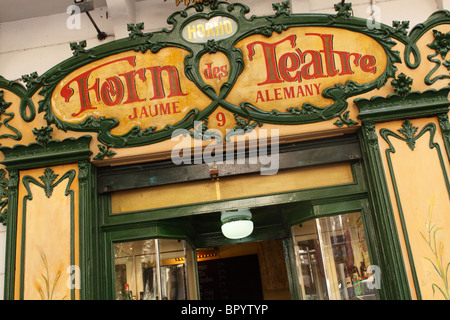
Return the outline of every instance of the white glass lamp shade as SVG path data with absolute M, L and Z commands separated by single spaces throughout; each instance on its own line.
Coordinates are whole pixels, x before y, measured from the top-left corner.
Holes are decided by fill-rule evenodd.
M 223 222 L 221 229 L 224 236 L 230 239 L 240 239 L 244 238 L 248 236 L 253 232 L 254 226 L 251 220 L 252 216 L 250 210 L 246 209 L 238 209 L 240 210 L 222 212 L 221 218 L 222 224 Z

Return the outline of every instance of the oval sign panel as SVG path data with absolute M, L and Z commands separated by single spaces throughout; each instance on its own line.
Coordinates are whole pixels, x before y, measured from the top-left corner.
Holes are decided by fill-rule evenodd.
M 182 37 L 187 41 L 194 43 L 205 43 L 209 40 L 214 40 L 216 41 L 228 38 L 234 35 L 238 31 L 238 26 L 236 22 L 232 19 L 227 17 L 221 16 L 217 16 L 208 20 L 206 19 L 198 19 L 189 23 L 183 28 L 182 33 Z
M 88 117 L 101 118 L 114 118 L 120 122 L 111 130 L 111 134 L 122 135 L 137 126 L 143 130 L 151 127 L 156 130 L 160 130 L 167 125 L 174 125 L 180 122 L 194 109 L 201 111 L 211 103 L 196 85 L 188 79 L 184 72 L 184 58 L 189 53 L 181 48 L 163 48 L 158 54 L 129 51 L 107 57 L 84 66 L 66 76 L 56 87 L 52 95 L 51 106 L 56 117 L 68 124 L 76 125 L 89 120 Z
M 343 29 L 324 27 L 294 27 L 280 34 L 274 34 L 269 38 L 262 35 L 253 35 L 242 40 L 236 45 L 243 53 L 246 68 L 239 77 L 227 99 L 231 103 L 238 105 L 244 100 L 264 111 L 269 112 L 273 110 L 284 112 L 291 107 L 299 107 L 306 103 L 318 107 L 325 107 L 333 103 L 331 97 L 326 98 L 322 95 L 325 90 L 331 88 L 338 88 L 352 82 L 356 84 L 352 87 L 345 88 L 341 96 L 351 96 L 359 93 L 364 89 L 357 86 L 375 82 L 386 70 L 388 59 L 384 48 L 372 38 L 363 34 Z M 246 94 L 243 98 L 242 88 L 246 88 Z M 352 94 L 346 92 L 353 90 Z

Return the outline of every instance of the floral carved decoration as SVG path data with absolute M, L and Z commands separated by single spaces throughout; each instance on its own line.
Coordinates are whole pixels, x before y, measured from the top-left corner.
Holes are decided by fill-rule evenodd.
M 51 135 L 53 131 L 53 128 L 49 126 L 45 127 L 41 127 L 41 129 L 34 128 L 32 131 L 35 136 L 36 141 L 43 146 L 48 144 L 51 140 L 52 141 Z
M 435 77 L 431 79 L 432 76 L 439 68 L 441 65 L 445 66 L 450 72 L 450 59 L 446 59 L 448 53 L 450 49 L 450 31 L 446 33 L 441 32 L 437 30 L 433 30 L 434 41 L 427 46 L 435 51 L 435 53 L 427 56 L 428 60 L 436 64 L 434 68 L 429 72 L 425 78 L 425 82 L 428 86 L 432 84 L 438 80 L 443 79 L 450 79 L 450 75 L 446 74 L 442 74 Z M 439 59 L 436 59 L 439 55 L 443 62 Z
M 411 92 L 411 86 L 413 82 L 413 79 L 407 76 L 403 73 L 400 73 L 397 78 L 391 81 L 391 83 L 394 88 L 395 94 L 396 92 L 399 96 L 404 97 L 409 93 Z

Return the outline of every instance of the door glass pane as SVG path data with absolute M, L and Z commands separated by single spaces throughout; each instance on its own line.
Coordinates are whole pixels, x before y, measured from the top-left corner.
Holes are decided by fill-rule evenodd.
M 328 295 L 326 287 L 326 280 L 323 266 L 315 220 L 312 220 L 297 226 L 293 226 L 293 230 L 296 252 L 297 266 L 299 270 L 299 280 L 302 290 L 302 296 L 307 300 L 328 300 Z
M 162 300 L 183 300 L 187 299 L 186 283 L 185 255 L 184 241 L 163 239 L 159 240 L 160 248 L 161 270 L 161 294 Z
M 179 240 L 155 239 L 144 240 L 118 243 L 114 243 L 115 267 L 115 295 L 117 300 L 126 300 L 130 299 L 137 300 L 172 300 L 187 299 L 185 260 L 185 241 Z
M 323 299 L 338 300 L 361 299 L 375 299 L 374 285 L 370 276 L 367 272 L 367 268 L 370 264 L 364 231 L 359 213 L 354 213 L 323 218 L 309 221 L 293 228 L 297 263 L 300 277 L 299 281 L 302 289 L 303 297 L 307 299 Z

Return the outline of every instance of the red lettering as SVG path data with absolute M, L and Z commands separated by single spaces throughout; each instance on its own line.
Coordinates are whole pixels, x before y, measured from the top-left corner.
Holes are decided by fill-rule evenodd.
M 169 88 L 169 92 L 167 98 L 186 95 L 181 89 L 180 79 L 177 68 L 171 65 L 142 68 L 137 70 L 133 70 L 114 76 L 109 77 L 101 82 L 100 78 L 91 79 L 91 76 L 94 71 L 109 65 L 116 63 L 126 62 L 134 68 L 136 65 L 134 56 L 130 56 L 108 62 L 93 68 L 79 75 L 71 80 L 61 89 L 60 93 L 67 103 L 69 102 L 74 93 L 74 89 L 70 87 L 73 83 L 77 83 L 80 102 L 80 109 L 71 116 L 78 116 L 88 110 L 96 109 L 95 103 L 90 100 L 95 96 L 97 103 L 102 102 L 108 106 L 114 106 L 122 102 L 127 104 L 145 101 L 147 99 L 139 97 L 136 86 L 136 79 L 139 78 L 142 82 L 146 81 L 145 73 L 147 69 L 150 71 L 153 88 L 153 96 L 150 100 L 166 98 L 163 83 L 163 73 L 166 77 Z M 163 111 L 157 109 L 156 107 L 153 115 L 150 106 L 148 111 L 152 117 Z M 179 106 L 175 104 L 171 107 L 174 113 L 179 113 Z M 138 117 L 137 109 L 133 109 L 135 113 L 128 116 L 133 119 Z M 145 117 L 149 116 L 146 110 L 141 110 L 141 117 Z M 162 110 L 166 113 L 170 113 L 172 111 L 163 106 Z M 218 72 L 227 71 L 225 66 L 225 69 L 218 68 Z M 93 82 L 91 86 L 89 84 Z
M 289 99 L 294 97 L 295 95 L 294 91 L 294 87 L 290 86 L 292 87 L 285 88 L 287 87 L 283 88 L 285 98 Z
M 307 33 L 304 35 L 311 35 L 318 36 L 320 37 L 322 41 L 323 49 L 318 52 L 324 53 L 325 63 L 326 68 L 328 76 L 332 76 L 331 77 L 335 76 L 338 72 L 338 70 L 336 70 L 333 52 L 333 35 L 327 34 Z
M 254 48 L 255 45 L 261 45 L 263 49 L 266 65 L 266 73 L 267 77 L 265 81 L 257 84 L 258 86 L 267 84 L 276 83 L 281 83 L 282 81 L 279 76 L 277 63 L 277 59 L 275 50 L 278 45 L 286 41 L 290 42 L 292 49 L 295 45 L 296 35 L 291 35 L 278 42 L 272 44 L 261 41 L 256 41 L 251 43 L 246 46 L 249 52 L 248 57 L 251 62 L 255 53 Z
M 160 113 L 162 115 L 171 114 L 170 105 L 170 103 L 166 103 L 165 106 L 162 102 L 160 105 L 159 103 Z
M 333 77 L 337 75 L 349 75 L 354 73 L 352 66 L 359 67 L 364 72 L 376 73 L 376 60 L 374 56 L 370 55 L 363 56 L 359 53 L 333 50 L 333 34 L 306 33 L 305 36 L 316 36 L 321 39 L 322 49 L 318 50 L 309 50 L 303 51 L 298 48 L 293 52 L 285 52 L 277 59 L 277 47 L 284 42 L 289 42 L 292 48 L 295 48 L 296 35 L 291 35 L 275 43 L 269 43 L 261 41 L 256 41 L 247 45 L 248 55 L 249 60 L 252 61 L 255 54 L 255 48 L 257 45 L 261 46 L 264 57 L 266 72 L 266 80 L 257 84 L 259 86 L 269 84 L 275 84 L 285 82 L 291 82 L 329 77 Z M 265 100 L 258 93 L 257 100 Z M 340 70 L 336 65 L 336 58 L 340 64 Z M 270 101 L 269 97 L 266 92 L 266 100 Z M 305 92 L 308 95 L 310 91 Z
M 162 82 L 162 72 L 166 71 L 168 76 L 170 89 L 170 94 L 166 97 L 183 96 L 188 95 L 182 92 L 179 77 L 178 70 L 173 66 L 165 66 L 161 67 L 157 66 L 158 67 L 152 67 L 146 68 L 151 72 L 154 96 L 149 100 L 161 99 L 165 98 L 165 94 L 164 89 Z
M 153 118 L 154 117 L 158 115 L 158 110 L 157 106 L 159 105 L 154 105 L 155 113 L 155 114 L 152 113 L 151 106 L 149 106 L 150 114 Z
M 269 94 L 269 90 L 265 90 L 266 97 L 266 101 L 272 101 L 275 99 L 270 99 Z
M 319 94 L 320 93 L 319 89 L 321 85 L 321 83 L 317 84 L 314 84 L 315 87 L 317 92 L 315 93 Z
M 225 66 L 221 66 L 222 75 L 223 77 L 227 77 L 228 75 L 227 65 L 223 65 Z
M 205 78 L 210 79 L 212 79 L 212 69 L 211 67 L 212 63 L 209 63 L 205 65 L 207 66 L 206 69 L 204 71 Z
M 225 113 L 220 112 L 216 115 L 216 119 L 218 122 L 218 126 L 224 126 L 226 122 L 226 118 L 224 114 Z
M 258 90 L 256 100 L 255 104 L 256 103 L 259 101 L 265 102 L 264 101 L 264 97 L 263 99 L 262 93 L 263 92 L 259 91 Z
M 105 104 L 109 106 L 113 106 L 116 105 L 122 101 L 124 94 L 124 87 L 120 79 L 116 76 L 117 77 L 111 77 L 106 79 L 101 88 L 101 98 Z M 115 96 L 114 100 L 111 96 Z
M 280 100 L 282 99 L 281 94 L 281 88 L 275 88 L 274 90 L 275 96 L 275 100 Z
M 374 74 L 376 73 L 376 66 L 375 68 L 376 61 L 375 57 L 370 55 L 364 55 L 361 59 L 360 61 L 361 69 L 366 72 L 370 72 Z
M 137 107 L 133 108 L 133 114 L 128 116 L 129 119 L 131 120 L 137 118 L 137 108 L 135 108 Z
M 173 113 L 181 113 L 181 111 L 177 108 L 179 108 L 179 104 L 178 106 L 179 102 L 177 101 L 175 102 L 173 102 L 172 105 L 173 109 Z
M 97 101 L 100 101 L 99 92 L 99 78 L 95 79 L 94 84 L 90 87 L 88 86 L 89 78 L 92 72 L 98 69 L 111 64 L 120 62 L 125 61 L 133 67 L 135 67 L 135 56 L 131 56 L 111 61 L 91 69 L 81 74 L 70 81 L 61 89 L 60 93 L 63 98 L 65 98 L 65 102 L 68 102 L 73 95 L 74 91 L 70 86 L 73 82 L 77 83 L 78 87 L 80 103 L 80 108 L 79 112 L 71 114 L 75 117 L 79 115 L 85 111 L 91 109 L 96 109 L 92 104 L 90 98 L 89 92 L 92 90 L 95 94 Z
M 319 52 L 318 51 L 310 50 L 303 52 L 301 50 L 297 49 L 298 55 L 299 53 L 301 63 L 304 64 L 306 60 L 305 56 L 310 55 L 311 57 L 311 61 L 303 66 L 301 70 L 301 77 L 304 79 L 309 80 L 311 79 L 327 77 L 323 73 L 323 69 L 321 56 Z M 312 66 L 313 72 L 314 73 L 310 73 L 310 70 Z
M 299 58 L 295 53 L 289 52 L 284 54 L 280 57 L 280 74 L 282 78 L 286 81 L 291 82 L 298 80 L 300 83 L 301 81 L 300 72 L 298 72 L 293 76 L 290 75 L 289 72 L 297 70 L 300 66 L 300 62 Z M 287 62 L 290 61 L 290 63 Z
M 358 63 L 361 56 L 361 54 L 357 53 L 352 53 L 340 51 L 335 51 L 335 53 L 339 54 L 340 57 L 342 70 L 339 74 L 340 75 L 354 74 L 354 73 L 351 68 L 350 63 L 350 57 L 354 55 L 354 62 L 355 66 L 358 66 Z
M 144 81 L 145 83 L 145 69 L 143 68 L 136 71 L 132 71 L 119 75 L 124 77 L 125 78 L 128 95 L 128 97 L 126 101 L 124 101 L 124 104 L 126 104 L 145 101 L 147 99 L 140 99 L 136 91 L 136 85 L 135 78 L 137 74 L 143 83 Z

